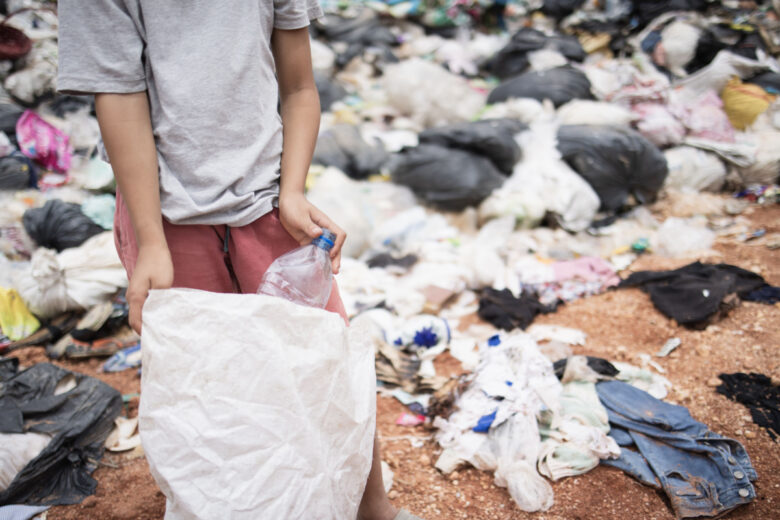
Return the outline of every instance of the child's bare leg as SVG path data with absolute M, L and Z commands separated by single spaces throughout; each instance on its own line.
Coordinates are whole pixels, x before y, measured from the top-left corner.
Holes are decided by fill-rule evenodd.
M 382 476 L 381 463 L 381 458 L 378 439 L 375 435 L 374 442 L 372 466 L 367 481 L 366 487 L 359 507 L 358 516 L 358 520 L 392 520 L 398 514 L 398 509 L 393 506 L 386 495 Z

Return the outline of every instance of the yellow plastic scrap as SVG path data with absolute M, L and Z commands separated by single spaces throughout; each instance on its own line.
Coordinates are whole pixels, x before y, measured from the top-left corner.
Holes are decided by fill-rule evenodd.
M 0 287 L 0 331 L 11 340 L 15 341 L 26 338 L 40 328 L 40 322 L 29 310 L 16 289 L 8 289 Z
M 758 85 L 745 84 L 737 77 L 733 77 L 724 88 L 721 94 L 724 106 L 724 110 L 733 126 L 739 130 L 744 130 L 753 123 L 758 116 L 767 110 L 776 97 L 768 93 Z

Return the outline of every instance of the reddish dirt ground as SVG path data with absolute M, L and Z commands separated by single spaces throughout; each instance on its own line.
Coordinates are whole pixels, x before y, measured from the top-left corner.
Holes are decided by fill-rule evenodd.
M 726 516 L 735 520 L 780 518 L 780 450 L 766 432 L 753 424 L 746 408 L 716 393 L 711 382 L 721 372 L 758 371 L 780 379 L 779 307 L 744 302 L 723 320 L 701 332 L 686 329 L 660 314 L 642 291 L 631 289 L 606 293 L 567 304 L 553 314 L 541 316 L 536 322 L 580 328 L 588 334 L 587 345 L 573 348 L 576 353 L 638 363 L 638 353 L 654 353 L 670 338 L 679 337 L 683 344 L 667 358 L 657 358 L 674 386 L 667 400 L 688 407 L 694 418 L 709 425 L 716 432 L 743 442 L 760 477 L 756 484 L 758 499 Z M 615 469 L 601 466 L 586 474 L 552 483 L 556 504 L 546 512 L 531 514 L 519 511 L 505 490 L 494 485 L 491 474 L 466 468 L 444 478 L 433 466 L 439 451 L 425 426 L 403 427 L 393 424 L 405 408 L 395 400 L 378 396 L 378 429 L 382 442 L 382 456 L 396 474 L 390 496 L 393 502 L 428 520 L 448 520 L 452 519 L 621 520 L 629 513 L 636 518 L 664 520 L 675 518 L 663 493 L 642 485 Z M 98 482 L 97 494 L 78 505 L 52 508 L 47 515 L 49 520 L 100 519 L 161 519 L 164 513 L 164 497 L 154 482 L 141 452 L 107 456 L 94 475 Z M 771 251 L 762 240 L 745 243 L 720 238 L 715 245 L 716 254 L 702 259 L 730 263 L 759 271 L 772 285 L 780 285 L 780 250 Z M 139 378 L 131 371 L 118 374 L 99 373 L 100 360 L 57 363 L 64 367 L 100 378 L 126 395 L 139 392 Z M 750 208 L 745 214 L 754 229 L 764 227 L 769 235 L 780 232 L 780 207 Z M 633 264 L 632 270 L 677 268 L 697 258 L 667 259 L 646 255 Z M 41 348 L 29 348 L 15 353 L 25 365 L 47 360 Z M 460 373 L 460 363 L 445 352 L 436 362 L 440 373 Z M 137 414 L 137 397 L 130 401 L 126 412 L 131 416 Z M 414 447 L 410 441 L 422 441 L 421 447 Z

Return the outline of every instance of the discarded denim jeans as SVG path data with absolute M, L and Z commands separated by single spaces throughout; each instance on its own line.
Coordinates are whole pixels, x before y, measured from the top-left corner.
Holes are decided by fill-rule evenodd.
M 608 381 L 596 384 L 599 398 L 607 410 L 611 427 L 610 434 L 622 448 L 620 457 L 616 460 L 604 460 L 604 464 L 615 466 L 648 485 L 661 488 L 665 491 L 678 518 L 688 518 L 704 516 L 716 516 L 755 499 L 756 493 L 751 482 L 757 480 L 757 475 L 743 446 L 737 441 L 723 437 L 709 430 L 707 426 L 693 419 L 686 408 L 660 401 L 640 390 L 620 381 Z M 625 447 L 632 447 L 639 451 L 630 450 Z

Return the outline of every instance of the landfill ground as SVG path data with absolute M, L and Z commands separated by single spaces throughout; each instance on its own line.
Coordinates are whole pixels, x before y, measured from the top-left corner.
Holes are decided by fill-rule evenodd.
M 747 408 L 714 392 L 718 373 L 757 370 L 780 380 L 780 307 L 744 302 L 721 321 L 700 332 L 687 329 L 660 314 L 641 290 L 627 289 L 585 298 L 561 307 L 555 313 L 538 317 L 537 322 L 579 328 L 589 335 L 585 346 L 574 347 L 576 353 L 639 364 L 639 353 L 654 354 L 671 337 L 681 338 L 681 346 L 665 358 L 653 358 L 663 367 L 674 386 L 667 400 L 688 407 L 694 418 L 709 425 L 716 432 L 743 442 L 759 475 L 756 500 L 729 513 L 725 519 L 771 519 L 780 517 L 780 449 L 764 430 L 753 425 Z M 425 428 L 396 426 L 395 419 L 406 409 L 394 399 L 377 396 L 378 428 L 382 444 L 382 457 L 394 472 L 391 500 L 427 520 L 472 519 L 525 519 L 552 520 L 623 519 L 628 513 L 635 518 L 663 520 L 675 518 L 663 493 L 641 484 L 616 469 L 602 466 L 584 475 L 567 478 L 553 484 L 555 503 L 547 512 L 526 513 L 518 509 L 506 490 L 494 485 L 492 474 L 465 467 L 445 478 L 433 466 L 439 451 L 431 437 L 432 431 Z M 97 493 L 77 505 L 52 507 L 46 519 L 158 519 L 164 516 L 165 501 L 149 471 L 143 452 L 138 449 L 128 454 L 106 454 L 94 476 L 98 482 Z M 769 250 L 765 238 L 742 243 L 732 238 L 718 238 L 713 253 L 699 259 L 734 264 L 759 272 L 771 285 L 780 285 L 780 263 L 777 250 Z M 101 359 L 55 362 L 63 367 L 97 377 L 127 395 L 140 391 L 140 380 L 132 370 L 108 375 L 100 372 Z M 743 213 L 753 229 L 766 228 L 766 238 L 780 233 L 780 205 L 752 206 Z M 646 254 L 631 265 L 632 270 L 677 268 L 697 258 L 693 257 L 669 259 Z M 437 373 L 454 374 L 461 372 L 460 363 L 447 353 L 436 358 Z M 25 365 L 48 361 L 43 349 L 31 347 L 15 353 Z M 126 411 L 130 417 L 137 415 L 138 396 L 129 400 Z M 663 203 L 655 209 L 666 214 Z

